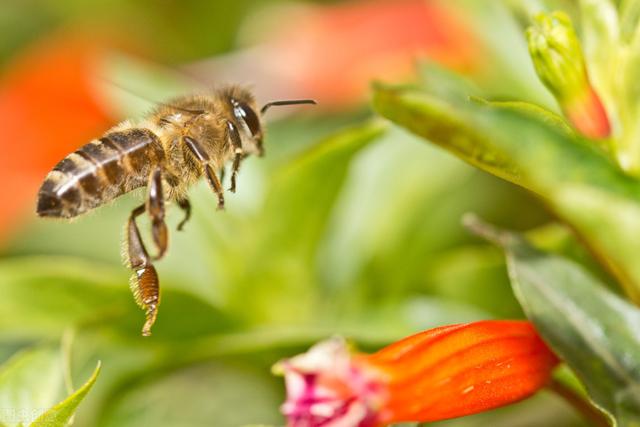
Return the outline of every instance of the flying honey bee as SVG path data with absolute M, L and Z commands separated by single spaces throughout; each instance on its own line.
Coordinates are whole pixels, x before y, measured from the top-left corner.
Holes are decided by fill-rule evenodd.
M 235 192 L 237 176 L 242 160 L 251 154 L 263 156 L 263 114 L 272 106 L 316 103 L 311 99 L 268 102 L 258 112 L 255 98 L 249 90 L 236 86 L 226 86 L 207 94 L 180 97 L 158 107 L 139 123 L 126 121 L 109 130 L 100 138 L 90 142 L 60 161 L 46 177 L 38 193 L 37 212 L 38 216 L 70 219 L 85 213 L 137 188 L 147 186 L 146 201 L 132 211 L 126 224 L 124 257 L 126 265 L 133 271 L 130 285 L 136 302 L 147 314 L 141 334 L 148 337 L 157 316 L 160 299 L 159 279 L 152 262 L 163 258 L 168 246 L 168 232 L 165 220 L 165 204 L 174 201 L 184 212 L 184 218 L 177 227 L 180 231 L 190 217 L 191 209 L 187 194 L 188 188 L 203 176 L 217 197 L 218 210 L 224 208 L 223 174 L 226 164 L 232 162 L 229 191 Z M 146 212 L 151 219 L 151 235 L 158 252 L 152 257 L 146 249 L 135 219 Z

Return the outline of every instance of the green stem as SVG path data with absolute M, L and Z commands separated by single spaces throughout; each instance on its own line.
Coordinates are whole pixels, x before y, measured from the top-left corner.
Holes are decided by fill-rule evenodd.
M 551 383 L 547 387 L 561 397 L 583 416 L 586 420 L 590 421 L 592 425 L 599 427 L 610 427 L 611 424 L 606 416 L 575 390 L 569 386 L 556 379 L 552 379 Z

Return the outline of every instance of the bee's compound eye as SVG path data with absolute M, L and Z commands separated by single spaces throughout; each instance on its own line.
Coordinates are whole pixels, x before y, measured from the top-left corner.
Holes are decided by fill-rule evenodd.
M 234 113 L 237 119 L 243 121 L 246 125 L 253 136 L 255 137 L 259 136 L 261 132 L 259 120 L 254 110 L 249 106 L 245 103 L 234 102 Z

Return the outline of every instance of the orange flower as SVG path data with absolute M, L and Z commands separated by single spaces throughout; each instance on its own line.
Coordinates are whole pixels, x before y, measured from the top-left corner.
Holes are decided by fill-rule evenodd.
M 483 321 L 472 323 L 440 327 L 417 334 L 395 343 L 373 354 L 352 353 L 343 339 L 336 338 L 317 344 L 306 353 L 276 364 L 276 370 L 285 376 L 288 397 L 282 409 L 290 427 L 377 427 L 400 422 L 429 422 L 473 414 L 516 402 L 533 394 L 548 382 L 552 369 L 559 361 L 541 339 L 531 324 L 525 321 Z
M 296 85 L 302 95 L 316 99 L 323 108 L 348 106 L 361 101 L 368 92 L 370 81 L 376 78 L 394 79 L 406 76 L 414 72 L 416 60 L 424 56 L 454 69 L 465 71 L 476 71 L 480 65 L 483 48 L 460 11 L 446 2 L 418 0 L 387 0 L 365 1 L 360 0 L 333 5 L 302 7 L 298 5 L 284 16 L 280 9 L 274 15 L 272 31 L 268 34 L 268 52 L 263 56 L 268 68 L 277 76 L 286 76 L 286 86 Z
M 98 68 L 104 59 L 104 47 L 102 42 L 87 34 L 64 34 L 49 36 L 37 42 L 12 60 L 0 76 L 0 116 L 3 124 L 2 151 L 0 158 L 0 199 L 8 202 L 0 204 L 0 243 L 26 212 L 33 214 L 35 207 L 35 195 L 40 184 L 46 174 L 57 161 L 108 128 L 114 121 L 98 100 L 94 86 Z
M 590 84 L 585 88 L 584 92 L 563 106 L 565 114 L 569 120 L 581 134 L 590 138 L 595 139 L 608 138 L 611 134 L 611 125 L 605 108 L 599 96 Z

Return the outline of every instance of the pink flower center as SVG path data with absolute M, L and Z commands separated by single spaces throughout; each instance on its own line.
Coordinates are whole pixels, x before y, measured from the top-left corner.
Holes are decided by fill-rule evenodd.
M 381 380 L 374 371 L 352 358 L 345 343 L 340 340 L 331 340 L 320 344 L 301 356 L 283 362 L 280 366 L 284 372 L 287 390 L 287 399 L 281 408 L 283 413 L 288 418 L 288 427 L 374 427 L 380 424 L 380 410 L 384 395 L 384 388 Z

